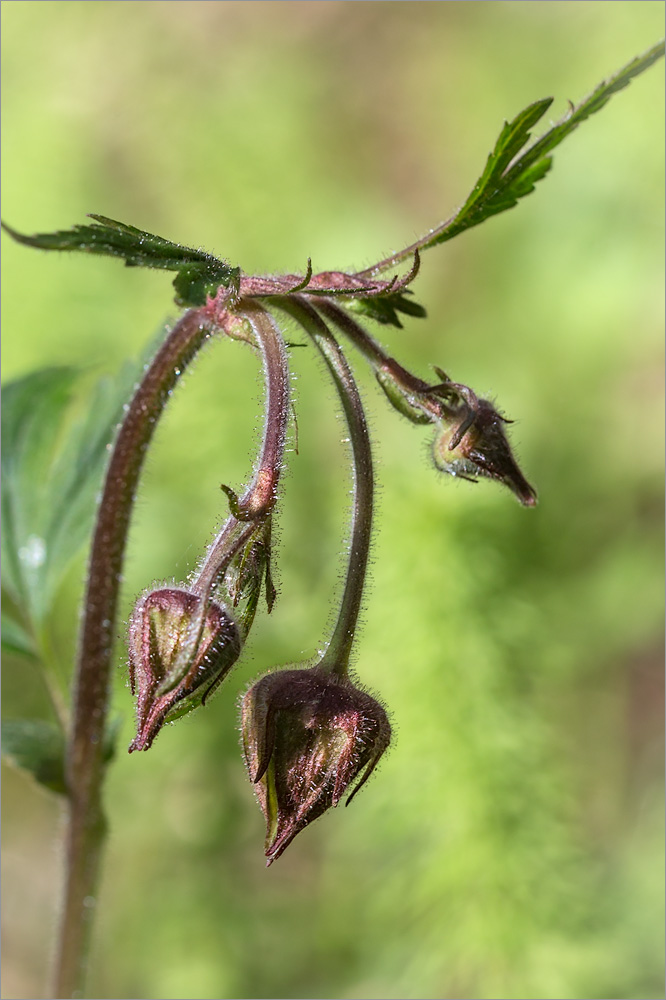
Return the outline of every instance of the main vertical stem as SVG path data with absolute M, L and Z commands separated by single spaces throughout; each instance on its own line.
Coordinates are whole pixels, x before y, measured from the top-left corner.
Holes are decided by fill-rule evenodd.
M 56 959 L 54 998 L 81 997 L 105 828 L 101 802 L 105 728 L 109 694 L 111 659 L 122 565 L 132 505 L 145 453 L 160 415 L 179 376 L 210 333 L 213 325 L 204 310 L 193 309 L 185 313 L 168 335 L 138 387 L 117 436 L 106 475 L 91 548 L 73 703 L 73 717 L 66 762 L 69 810 L 66 835 L 66 870 L 63 908 L 61 914 Z
M 274 300 L 278 306 L 298 321 L 310 335 L 324 358 L 338 390 L 349 429 L 352 450 L 354 475 L 352 515 L 352 532 L 347 570 L 342 600 L 333 633 L 325 652 L 318 665 L 320 669 L 343 677 L 348 673 L 349 659 L 356 631 L 366 575 L 372 528 L 374 480 L 370 439 L 361 398 L 350 368 L 335 338 L 313 307 L 299 295 Z

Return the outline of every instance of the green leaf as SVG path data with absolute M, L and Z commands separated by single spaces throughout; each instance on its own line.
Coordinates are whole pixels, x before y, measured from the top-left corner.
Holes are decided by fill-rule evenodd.
M 484 208 L 490 196 L 503 188 L 503 173 L 520 150 L 530 138 L 530 130 L 541 118 L 552 103 L 552 97 L 533 103 L 509 123 L 505 122 L 504 126 L 488 159 L 485 169 L 467 200 L 455 217 L 459 226 L 466 220 L 473 219 L 477 216 L 485 217 Z M 433 241 L 441 243 L 441 235 Z
M 439 244 L 495 215 L 516 205 L 519 199 L 533 191 L 535 185 L 550 170 L 551 160 L 547 155 L 584 121 L 603 107 L 613 94 L 625 88 L 633 78 L 647 69 L 664 54 L 664 45 L 662 41 L 644 54 L 634 59 L 615 75 L 602 83 L 576 107 L 572 107 L 567 114 L 521 154 L 530 137 L 530 130 L 552 104 L 551 98 L 535 102 L 504 126 L 482 174 L 466 202 L 453 218 L 430 234 L 420 246 L 424 248 Z
M 402 325 L 398 313 L 407 314 L 416 317 L 423 317 L 427 315 L 425 308 L 418 303 L 406 297 L 405 293 L 394 293 L 389 295 L 365 296 L 349 300 L 345 302 L 346 307 L 352 311 L 362 315 L 367 316 L 384 325 L 389 324 L 402 329 Z
M 633 78 L 642 73 L 664 55 L 664 42 L 662 41 L 642 55 L 635 58 L 616 74 L 600 84 L 597 88 L 576 107 L 572 106 L 567 114 L 537 141 L 531 145 L 525 153 L 510 165 L 504 176 L 507 187 L 512 188 L 528 171 L 538 168 L 540 162 L 544 162 L 543 158 L 582 122 L 603 108 L 612 95 L 627 87 Z
M 2 539 L 3 585 L 19 608 L 29 609 L 31 593 L 38 588 L 46 560 L 46 537 L 50 515 L 50 504 L 45 489 L 53 453 L 57 447 L 60 425 L 69 403 L 76 372 L 68 367 L 40 371 L 2 388 Z
M 64 571 L 89 537 L 98 493 L 114 433 L 137 376 L 137 362 L 125 366 L 117 378 L 104 377 L 95 384 L 85 408 L 70 405 L 81 374 L 72 368 L 52 368 L 39 371 L 2 387 L 2 444 L 3 586 L 9 597 L 5 611 L 15 622 L 14 641 L 18 641 L 16 628 L 27 634 L 28 627 L 37 635 L 50 609 Z M 12 614 L 11 603 L 19 612 Z
M 163 269 L 177 272 L 173 284 L 177 292 L 176 301 L 180 306 L 204 306 L 208 294 L 213 295 L 221 285 L 238 290 L 240 270 L 199 249 L 186 247 L 101 215 L 90 215 L 96 222 L 90 225 L 77 225 L 68 230 L 45 234 L 23 235 L 4 223 L 3 227 L 17 242 L 33 247 L 49 250 L 76 251 L 122 258 L 127 266 Z
M 63 735 L 57 725 L 41 720 L 12 719 L 3 721 L 1 737 L 3 757 L 15 766 L 30 773 L 38 782 L 54 792 L 61 794 L 66 794 L 64 762 L 65 746 Z
M 33 639 L 25 628 L 22 623 L 8 613 L 3 608 L 2 617 L 2 649 L 7 652 L 27 656 L 36 657 L 37 655 Z
M 552 161 L 548 154 L 584 121 L 603 107 L 613 95 L 626 87 L 632 79 L 646 70 L 665 54 L 662 40 L 646 52 L 635 58 L 613 76 L 603 82 L 576 107 L 572 106 L 566 115 L 541 137 L 528 146 L 530 131 L 551 105 L 553 99 L 547 98 L 533 103 L 504 125 L 479 179 L 462 207 L 448 220 L 432 230 L 420 240 L 358 275 L 374 275 L 391 267 L 420 250 L 445 242 L 490 217 L 513 207 L 521 199 L 533 191 L 536 183 L 544 177 L 551 167 Z M 379 321 L 393 322 L 392 318 Z

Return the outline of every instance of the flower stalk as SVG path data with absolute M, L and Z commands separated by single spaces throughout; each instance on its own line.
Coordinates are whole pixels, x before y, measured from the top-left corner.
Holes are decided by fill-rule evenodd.
M 276 502 L 279 478 L 282 470 L 290 403 L 289 373 L 284 340 L 271 315 L 259 304 L 244 299 L 237 309 L 237 316 L 241 316 L 251 328 L 251 341 L 260 350 L 264 369 L 265 393 L 265 416 L 261 448 L 252 480 L 240 498 L 227 486 L 222 486 L 230 501 L 231 515 L 210 547 L 193 584 L 193 590 L 205 599 L 216 581 L 224 573 L 233 557 L 271 514 Z
M 361 398 L 350 368 L 335 338 L 311 304 L 302 297 L 297 295 L 275 301 L 276 305 L 299 322 L 311 337 L 321 354 L 330 372 L 338 391 L 348 425 L 352 451 L 353 480 L 352 529 L 347 569 L 342 600 L 332 635 L 325 652 L 318 665 L 321 671 L 344 677 L 348 672 L 350 655 L 356 631 L 366 575 L 372 529 L 374 480 L 370 437 Z
M 280 857 L 298 833 L 347 795 L 347 805 L 367 780 L 390 743 L 391 729 L 384 707 L 366 692 L 356 687 L 349 676 L 349 662 L 356 631 L 366 575 L 372 525 L 374 484 L 370 439 L 361 399 L 353 375 L 337 341 L 311 303 L 297 294 L 273 301 L 305 329 L 322 355 L 337 388 L 348 425 L 352 449 L 353 485 L 352 528 L 344 590 L 332 636 L 317 664 L 266 674 L 247 691 L 242 701 L 241 724 L 247 770 L 266 821 L 265 852 L 268 866 Z
M 130 677 L 138 702 L 138 729 L 128 751 L 148 750 L 164 724 L 203 704 L 236 662 L 254 617 L 262 578 L 266 577 L 267 599 L 270 608 L 274 596 L 270 579 L 270 520 L 277 498 L 277 490 L 283 462 L 290 403 L 288 363 L 283 339 L 273 319 L 259 304 L 240 302 L 234 315 L 225 318 L 226 329 L 233 336 L 250 341 L 259 351 L 263 361 L 265 389 L 265 417 L 261 448 L 251 482 L 240 499 L 227 485 L 222 487 L 229 497 L 232 512 L 209 548 L 192 583 L 186 588 L 159 588 L 139 599 L 130 621 Z M 235 606 L 247 592 L 246 606 L 236 622 L 231 609 L 217 599 L 216 590 L 233 590 L 232 601 Z
M 377 380 L 393 407 L 414 424 L 432 423 L 437 428 L 433 446 L 433 461 L 438 469 L 452 476 L 477 482 L 477 477 L 489 478 L 503 484 L 511 490 L 523 506 L 534 507 L 537 501 L 536 491 L 523 474 L 514 456 L 503 426 L 512 422 L 498 412 L 490 401 L 478 397 L 468 386 L 452 381 L 442 369 L 433 366 L 440 382 L 430 385 L 412 374 L 394 359 L 344 310 L 329 299 L 318 304 L 321 312 L 347 336 L 374 368 Z

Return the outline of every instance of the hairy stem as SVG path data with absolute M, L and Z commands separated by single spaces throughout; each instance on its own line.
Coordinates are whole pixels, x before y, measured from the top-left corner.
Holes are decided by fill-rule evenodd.
M 428 394 L 429 384 L 408 371 L 386 352 L 384 348 L 353 319 L 346 310 L 330 300 L 325 300 L 317 303 L 318 310 L 334 323 L 371 364 L 376 372 L 387 372 L 406 392 L 418 395 L 420 404 L 431 416 L 432 420 L 440 419 L 442 415 L 441 402 Z
M 56 957 L 54 998 L 81 997 L 105 828 L 101 799 L 104 764 L 104 736 L 109 697 L 111 659 L 122 565 L 132 506 L 143 460 L 158 419 L 179 376 L 211 332 L 213 323 L 204 308 L 187 311 L 173 328 L 137 388 L 115 442 L 106 475 L 92 542 L 73 700 L 73 721 L 68 743 L 66 766 L 69 811 L 66 838 L 66 877 Z
M 299 296 L 275 300 L 276 304 L 300 323 L 311 337 L 325 360 L 339 393 L 349 430 L 352 449 L 354 475 L 352 517 L 352 532 L 347 570 L 342 600 L 333 633 L 318 667 L 342 677 L 348 673 L 349 659 L 357 626 L 364 586 L 370 545 L 373 510 L 373 467 L 369 434 L 361 399 L 350 368 L 336 340 L 322 319 L 308 301 Z
M 408 259 L 423 249 L 427 249 L 436 233 L 442 231 L 455 219 L 455 215 L 446 221 L 442 223 L 412 244 L 380 261 L 363 271 L 355 272 L 354 277 L 361 279 L 370 279 Z
M 204 597 L 208 596 L 214 583 L 226 569 L 235 554 L 271 513 L 277 498 L 277 487 L 282 468 L 290 402 L 289 370 L 283 338 L 272 317 L 261 306 L 244 300 L 236 308 L 236 314 L 250 322 L 255 342 L 262 355 L 265 387 L 265 418 L 261 448 L 253 478 L 241 498 L 232 498 L 232 513 L 209 549 L 191 589 Z

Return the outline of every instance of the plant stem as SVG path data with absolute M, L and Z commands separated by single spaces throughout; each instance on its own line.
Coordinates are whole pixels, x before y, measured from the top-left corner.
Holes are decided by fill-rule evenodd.
M 214 323 L 204 308 L 187 311 L 170 332 L 147 371 L 132 400 L 113 447 L 97 515 L 90 556 L 73 701 L 73 718 L 66 759 L 69 812 L 66 836 L 66 875 L 56 957 L 54 998 L 81 997 L 106 823 L 100 802 L 104 768 L 104 736 L 109 697 L 111 659 L 122 565 L 132 506 L 143 460 L 159 417 L 180 374 L 210 334 Z
M 364 586 L 370 545 L 373 510 L 373 467 L 369 433 L 360 395 L 350 368 L 334 336 L 310 303 L 299 295 L 274 300 L 276 304 L 300 323 L 311 337 L 325 360 L 339 393 L 349 430 L 352 448 L 354 477 L 353 483 L 352 532 L 344 591 L 333 633 L 318 667 L 324 671 L 344 677 L 348 674 L 349 659 L 356 631 Z
M 390 356 L 379 343 L 366 332 L 349 314 L 346 310 L 328 299 L 317 303 L 318 309 L 340 329 L 371 364 L 376 372 L 386 372 L 407 394 L 413 394 L 418 400 L 418 405 L 433 422 L 442 418 L 442 403 L 429 393 L 429 384 L 411 373 Z
M 235 311 L 251 324 L 256 344 L 262 354 L 265 388 L 265 417 L 262 444 L 253 478 L 241 498 L 233 500 L 231 515 L 210 547 L 191 589 L 206 598 L 215 582 L 226 569 L 235 554 L 271 513 L 277 498 L 277 489 L 283 461 L 290 402 L 289 370 L 283 338 L 270 314 L 258 304 L 243 300 Z
M 408 259 L 420 250 L 427 249 L 436 233 L 444 230 L 455 219 L 454 215 L 431 231 L 413 243 L 401 250 L 378 262 L 365 270 L 353 273 L 355 278 L 368 280 Z

